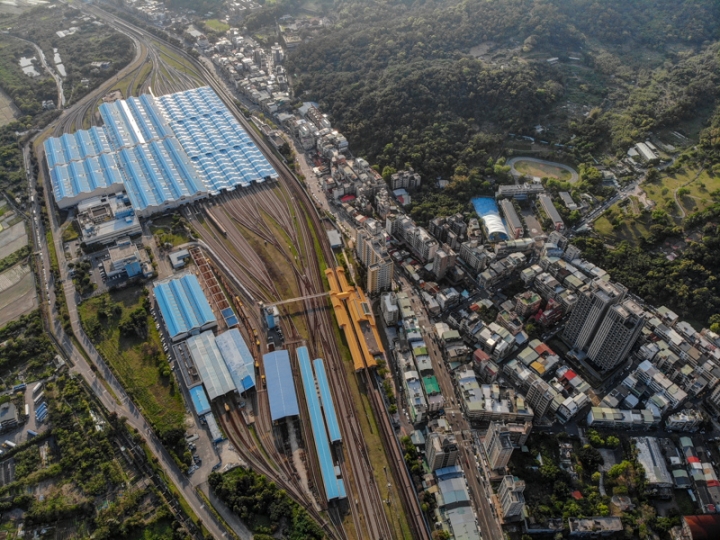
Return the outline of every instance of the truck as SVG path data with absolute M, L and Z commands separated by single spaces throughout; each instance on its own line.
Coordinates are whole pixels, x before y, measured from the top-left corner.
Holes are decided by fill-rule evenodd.
M 36 431 L 32 430 L 27 430 L 28 438 L 35 437 L 38 435 Z
M 12 441 L 8 440 L 3 443 L 3 446 L 9 449 L 12 449 L 16 447 L 18 445 Z
M 261 376 L 262 387 L 266 387 L 266 378 L 264 374 L 262 375 Z
M 32 395 L 34 396 L 42 389 L 44 384 L 43 382 L 39 382 L 33 387 L 32 391 Z
M 34 404 L 36 405 L 41 402 L 44 397 L 44 392 L 42 392 L 35 397 L 33 399 Z

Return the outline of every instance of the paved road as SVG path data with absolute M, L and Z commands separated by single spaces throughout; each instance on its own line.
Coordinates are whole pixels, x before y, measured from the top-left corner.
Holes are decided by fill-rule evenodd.
M 470 432 L 471 427 L 459 406 L 451 374 L 447 368 L 435 339 L 435 332 L 425 307 L 416 291 L 403 275 L 399 275 L 402 290 L 408 294 L 421 329 L 434 367 L 434 372 L 446 401 L 445 406 L 446 418 L 456 436 L 459 445 L 461 456 L 461 465 L 465 471 L 466 476 L 482 534 L 484 540 L 503 540 L 504 536 L 498 520 L 495 516 L 495 509 L 490 505 L 488 498 L 493 491 L 489 489 L 488 473 L 481 461 L 481 472 L 475 464 L 475 455 L 471 440 L 464 439 L 462 434 Z
M 58 312 L 55 308 L 55 294 L 48 247 L 45 241 L 45 231 L 40 217 L 41 209 L 36 199 L 32 206 L 34 213 L 32 222 L 34 247 L 39 253 L 38 275 L 44 296 L 43 303 L 49 315 L 50 329 L 73 364 L 72 372 L 82 376 L 109 412 L 114 412 L 121 416 L 126 417 L 130 426 L 136 428 L 145 438 L 148 446 L 169 479 L 183 495 L 187 502 L 215 539 L 227 536 L 224 526 L 216 521 L 194 489 L 188 479 L 180 470 L 152 431 L 148 423 L 126 394 L 124 390 L 97 352 L 80 325 L 76 304 L 80 299 L 68 274 L 68 268 L 65 260 L 58 220 L 50 196 L 52 192 L 46 184 L 45 192 L 48 197 L 48 207 L 56 252 L 59 260 L 60 278 L 66 296 L 72 329 L 80 345 L 112 390 L 112 395 L 98 378 L 88 362 L 63 328 Z M 34 194 L 37 179 L 32 175 L 29 156 L 32 139 L 23 149 L 30 193 Z M 105 84 L 95 92 L 88 95 L 94 95 L 105 91 Z M 69 113 L 76 107 L 81 106 L 82 101 L 62 114 Z M 243 540 L 252 538 L 248 533 Z

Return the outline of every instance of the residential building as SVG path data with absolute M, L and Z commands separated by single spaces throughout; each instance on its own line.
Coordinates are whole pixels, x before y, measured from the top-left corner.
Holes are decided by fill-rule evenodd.
M 627 290 L 620 285 L 601 280 L 595 280 L 579 291 L 577 302 L 567 323 L 562 336 L 566 343 L 577 350 L 584 350 L 589 347 L 610 306 L 621 301 Z
M 527 290 L 515 296 L 516 301 L 515 306 L 515 312 L 522 317 L 527 317 L 536 313 L 540 307 L 542 299 L 538 294 L 533 291 Z
M 588 358 L 604 371 L 608 371 L 624 361 L 640 335 L 645 322 L 644 312 L 640 306 L 632 300 L 626 299 L 621 305 L 617 304 L 610 307 L 603 321 L 599 327 L 588 350 Z
M 483 244 L 477 240 L 471 240 L 461 244 L 459 254 L 460 259 L 476 272 L 484 271 L 489 263 L 495 258 L 494 254 L 487 252 Z
M 690 409 L 684 409 L 668 416 L 666 419 L 666 429 L 670 431 L 696 431 L 703 420 L 703 416 L 699 411 Z
M 447 246 L 444 246 L 443 249 L 438 249 L 435 253 L 433 259 L 433 273 L 438 281 L 439 280 L 446 276 L 449 269 L 455 266 L 456 260 L 456 255 L 454 251 Z
M 484 446 L 490 468 L 494 470 L 502 469 L 506 467 L 510 459 L 514 447 L 511 438 L 510 432 L 501 422 L 491 422 L 488 430 L 483 441 Z
M 549 409 L 558 392 L 552 388 L 547 382 L 539 378 L 537 378 L 531 383 L 527 392 L 526 400 L 533 409 L 538 420 L 543 417 Z
M 371 235 L 368 231 L 362 230 L 358 230 L 356 236 L 356 241 L 355 250 L 359 261 L 367 270 L 365 291 L 369 294 L 376 294 L 381 291 L 391 288 L 394 271 L 394 264 L 387 251 L 382 233 L 377 235 Z
M 390 184 L 390 189 L 393 191 L 399 189 L 403 189 L 412 190 L 421 187 L 421 176 L 411 168 L 410 169 L 397 172 L 391 175 Z
M 454 435 L 451 433 L 445 433 L 431 432 L 426 438 L 425 454 L 428 465 L 431 471 L 451 466 L 456 464 L 458 457 L 458 445 Z
M 382 295 L 380 302 L 382 315 L 387 326 L 392 326 L 398 323 L 400 311 L 398 306 L 397 297 L 394 292 L 389 292 Z
M 525 501 L 523 493 L 525 488 L 525 483 L 516 477 L 509 475 L 504 476 L 499 488 L 498 497 L 501 504 L 505 521 L 522 517 Z
M 634 410 L 630 410 L 605 407 L 592 407 L 587 417 L 587 426 L 629 429 L 647 429 L 659 424 L 661 417 L 650 409 Z

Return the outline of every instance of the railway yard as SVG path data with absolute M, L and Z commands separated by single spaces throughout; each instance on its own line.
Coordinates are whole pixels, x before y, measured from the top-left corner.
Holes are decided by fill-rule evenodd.
M 238 326 L 255 360 L 258 384 L 241 399 L 227 394 L 211 404 L 224 433 L 244 462 L 279 485 L 317 521 L 329 538 L 385 539 L 430 537 L 374 372 L 374 360 L 359 334 L 353 339 L 351 328 L 343 328 L 349 347 L 343 345 L 328 288 L 328 269 L 339 267 L 328 240 L 322 219 L 301 184 L 238 111 L 232 93 L 206 67 L 182 50 L 95 6 L 88 5 L 83 8 L 131 38 L 137 50 L 134 59 L 112 79 L 67 110 L 34 142 L 39 161 L 43 138 L 54 137 L 103 124 L 96 109 L 110 93 L 117 99 L 151 92 L 157 96 L 209 85 L 253 139 L 278 174 L 278 178 L 225 192 L 184 206 L 179 210 L 199 237 L 192 257 L 206 256 L 225 295 L 238 314 Z M 343 442 L 333 445 L 335 459 L 348 496 L 328 500 L 311 427 L 310 412 L 304 399 L 299 400 L 299 416 L 280 422 L 272 422 L 262 355 L 281 345 L 267 340 L 261 306 L 278 304 L 281 315 L 279 322 L 284 347 L 290 354 L 295 387 L 301 388 L 301 372 L 296 357 L 299 347 L 307 347 L 311 359 L 324 359 Z M 253 409 L 251 418 L 243 408 Z

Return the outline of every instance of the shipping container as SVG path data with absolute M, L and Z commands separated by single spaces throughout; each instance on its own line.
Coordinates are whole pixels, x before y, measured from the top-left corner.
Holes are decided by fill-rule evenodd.
M 44 397 L 44 392 L 42 392 L 35 397 L 34 397 L 33 401 L 35 405 L 36 405 L 41 402 Z
M 43 382 L 39 382 L 33 387 L 32 391 L 32 395 L 34 396 L 42 389 L 44 384 Z

